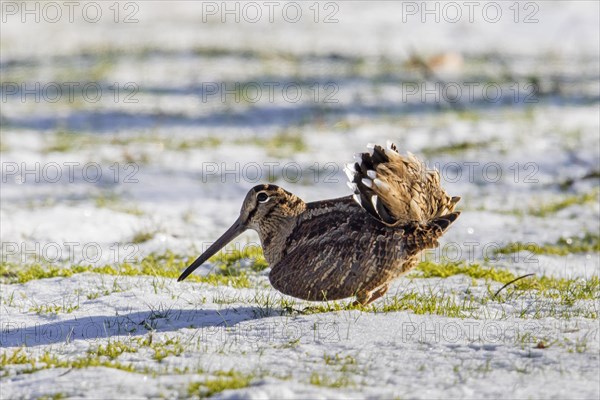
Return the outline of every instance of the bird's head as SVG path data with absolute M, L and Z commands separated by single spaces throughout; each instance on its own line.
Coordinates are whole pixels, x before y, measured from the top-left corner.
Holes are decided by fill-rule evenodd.
M 305 204 L 300 198 L 276 185 L 268 184 L 255 186 L 248 192 L 241 208 L 239 221 L 240 219 L 247 229 L 252 229 L 261 232 L 265 227 L 281 221 L 288 218 L 294 217 L 304 210 Z
M 269 233 L 276 232 L 282 225 L 305 210 L 306 205 L 300 198 L 276 185 L 264 184 L 253 187 L 247 194 L 242 205 L 239 217 L 227 231 L 219 238 L 199 257 L 183 272 L 177 281 L 182 281 L 201 265 L 239 235 L 248 229 L 256 230 L 263 237 Z

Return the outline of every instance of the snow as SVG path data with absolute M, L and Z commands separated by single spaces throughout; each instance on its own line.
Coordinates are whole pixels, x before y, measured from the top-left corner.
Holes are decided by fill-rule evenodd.
M 2 47 L 2 183 L 0 198 L 2 261 L 23 264 L 45 261 L 66 268 L 75 263 L 102 265 L 169 251 L 194 258 L 234 222 L 246 191 L 272 174 L 275 182 L 310 202 L 349 194 L 342 168 L 367 144 L 393 141 L 439 169 L 447 192 L 463 197 L 458 207 L 464 212 L 429 255 L 436 260 L 458 247 L 458 259 L 526 274 L 584 280 L 600 275 L 598 252 L 558 256 L 521 253 L 490 260 L 489 247 L 517 241 L 543 244 L 600 230 L 598 202 L 575 204 L 545 216 L 531 216 L 530 209 L 599 189 L 598 178 L 582 178 L 600 169 L 599 61 L 598 2 L 535 2 L 537 23 L 515 23 L 511 2 L 500 2 L 504 18 L 493 24 L 476 15 L 474 22 L 420 21 L 421 14 L 404 15 L 412 2 L 330 2 L 338 8 L 336 24 L 315 23 L 309 3 L 302 3 L 304 19 L 294 24 L 277 17 L 274 23 L 220 22 L 221 14 L 206 17 L 200 2 L 138 2 L 137 23 L 115 23 L 109 3 L 102 3 L 103 19 L 91 24 L 77 14 L 74 22 L 21 22 L 20 16 L 3 15 L 0 43 Z M 231 399 L 384 398 L 596 398 L 600 396 L 599 320 L 582 314 L 566 317 L 569 311 L 584 310 L 598 314 L 599 298 L 570 305 L 552 303 L 531 294 L 478 304 L 503 285 L 461 276 L 421 279 L 412 274 L 396 280 L 378 306 L 407 292 L 449 294 L 459 305 L 475 297 L 475 309 L 463 318 L 409 311 L 375 312 L 352 310 L 302 314 L 281 309 L 280 300 L 290 301 L 269 286 L 266 271 L 252 277 L 253 287 L 240 289 L 145 276 L 111 276 L 92 273 L 0 285 L 0 355 L 10 355 L 20 347 L 32 358 L 48 352 L 62 360 L 80 359 L 99 346 L 120 341 L 137 346 L 136 340 L 151 337 L 157 343 L 177 338 L 184 352 L 156 361 L 149 347 L 121 354 L 115 361 L 135 366 L 137 373 L 108 367 L 54 368 L 23 374 L 24 365 L 6 365 L 0 373 L 0 398 L 36 398 L 61 394 L 69 398 L 187 398 L 190 383 L 205 381 L 221 371 L 233 370 L 253 376 L 248 387 L 222 391 L 214 397 Z M 434 72 L 448 82 L 501 82 L 502 101 L 462 98 L 458 106 L 422 92 L 407 99 L 405 83 L 422 82 L 423 76 L 408 63 L 414 52 L 426 60 L 443 53 L 453 62 Z M 53 103 L 47 94 L 10 94 L 11 83 L 32 88 L 37 83 L 61 82 L 63 98 Z M 214 83 L 230 89 L 237 83 L 261 87 L 263 96 L 256 102 L 236 98 L 240 92 L 208 94 Z M 97 83 L 103 90 L 98 102 L 90 102 L 79 92 L 68 102 L 64 82 Z M 304 96 L 296 103 L 288 101 L 280 89 L 269 99 L 266 82 L 298 85 Z M 269 145 L 269 140 L 283 134 L 300 137 L 305 150 Z M 539 78 L 541 90 L 534 103 L 525 103 L 530 77 Z M 255 232 L 247 232 L 234 241 L 237 247 L 259 242 Z M 51 149 L 61 141 L 59 132 L 75 132 L 64 152 Z M 71 308 L 70 312 L 36 313 L 41 305 Z M 202 147 L 193 143 L 203 138 L 220 138 L 220 145 Z M 151 240 L 130 243 L 138 232 L 152 232 Z M 335 84 L 332 104 L 324 102 L 330 81 Z M 137 89 L 133 103 L 125 101 L 131 81 Z M 446 150 L 462 143 L 477 144 L 464 150 Z M 294 309 L 300 310 L 312 304 L 296 301 Z M 111 86 L 116 82 L 120 88 L 118 101 Z M 320 3 L 321 19 L 330 10 Z M 520 20 L 533 10 L 521 8 Z M 315 376 L 330 383 L 317 386 Z M 132 9 L 121 8 L 121 20 Z M 198 270 L 208 274 L 210 264 Z

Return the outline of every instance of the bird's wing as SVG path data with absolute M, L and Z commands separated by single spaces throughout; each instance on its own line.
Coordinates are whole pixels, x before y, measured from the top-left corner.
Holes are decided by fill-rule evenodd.
M 351 206 L 347 209 L 342 206 L 328 210 L 303 220 L 299 223 L 288 241 L 289 252 L 273 266 L 269 277 L 272 284 L 277 290 L 292 296 L 309 300 L 334 300 L 352 296 L 362 290 L 372 290 L 382 280 L 387 281 L 394 273 L 393 268 L 404 257 L 403 238 L 404 230 L 397 227 L 391 228 L 372 218 L 350 201 Z
M 340 299 L 356 295 L 360 291 L 371 291 L 403 273 L 415 265 L 416 257 L 420 251 L 438 246 L 437 240 L 458 216 L 458 211 L 434 219 L 425 224 L 413 223 L 391 227 L 372 217 L 349 198 L 344 198 L 315 203 L 310 203 L 305 216 L 301 218 L 288 238 L 285 255 L 273 265 L 269 277 L 272 284 L 276 289 L 286 294 L 303 299 L 316 301 Z

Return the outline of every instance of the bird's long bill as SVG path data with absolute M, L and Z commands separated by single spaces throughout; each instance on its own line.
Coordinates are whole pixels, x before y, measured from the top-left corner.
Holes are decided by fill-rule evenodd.
M 183 280 L 188 277 L 191 273 L 236 237 L 246 230 L 246 227 L 239 217 L 234 224 L 201 255 L 184 271 L 178 279 L 178 282 Z

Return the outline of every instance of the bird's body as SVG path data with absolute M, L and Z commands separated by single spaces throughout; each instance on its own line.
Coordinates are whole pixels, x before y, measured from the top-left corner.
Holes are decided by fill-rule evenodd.
M 407 239 L 415 233 L 415 227 L 397 229 L 381 224 L 361 208 L 349 195 L 344 198 L 308 203 L 305 210 L 297 219 L 294 228 L 286 239 L 284 247 L 271 250 L 268 246 L 264 246 L 266 259 L 272 267 L 269 277 L 273 286 L 283 293 L 308 300 L 335 300 L 355 296 L 366 300 L 368 294 L 384 285 L 414 265 L 415 257 L 414 251 L 407 244 Z M 299 265 L 303 268 L 293 268 Z M 270 257 L 276 262 L 271 262 Z
M 335 300 L 355 296 L 358 303 L 367 304 L 384 295 L 390 282 L 416 265 L 419 253 L 424 249 L 436 247 L 438 239 L 460 213 L 452 211 L 459 198 L 448 196 L 439 185 L 439 173 L 426 169 L 413 155 L 401 156 L 392 144 L 386 149 L 373 145 L 373 153 L 357 154 L 357 162 L 349 167 L 347 172 L 354 195 L 335 199 L 306 203 L 291 193 L 275 185 L 259 185 L 250 190 L 244 202 L 237 222 L 184 272 L 179 280 L 183 279 L 236 236 L 246 229 L 253 229 L 258 232 L 265 257 L 271 268 L 269 278 L 272 285 L 284 294 L 311 301 Z

